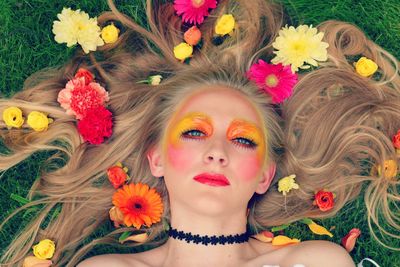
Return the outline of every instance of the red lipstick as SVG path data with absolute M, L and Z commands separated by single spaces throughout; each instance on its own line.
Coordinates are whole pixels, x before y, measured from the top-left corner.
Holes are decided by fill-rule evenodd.
M 204 184 L 212 186 L 226 186 L 230 185 L 230 183 L 228 179 L 223 175 L 222 174 L 208 173 L 203 173 L 194 177 L 193 179 L 198 182 Z

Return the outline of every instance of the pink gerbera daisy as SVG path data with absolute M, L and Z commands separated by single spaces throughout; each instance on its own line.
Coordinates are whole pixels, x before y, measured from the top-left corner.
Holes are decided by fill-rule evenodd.
M 174 8 L 178 15 L 182 15 L 182 21 L 187 22 L 194 24 L 199 24 L 203 23 L 205 17 L 209 15 L 209 9 L 214 9 L 217 5 L 217 0 L 174 0 Z
M 297 82 L 297 74 L 292 73 L 290 65 L 288 66 L 284 66 L 281 64 L 274 65 L 266 63 L 266 62 L 260 59 L 258 62 L 252 65 L 247 73 L 248 78 L 256 83 L 259 88 L 267 93 L 271 95 L 273 103 L 281 103 L 286 99 L 291 96 L 294 86 Z

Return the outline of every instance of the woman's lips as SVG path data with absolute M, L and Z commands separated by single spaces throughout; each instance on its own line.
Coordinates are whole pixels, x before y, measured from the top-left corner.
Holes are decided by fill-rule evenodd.
M 194 180 L 200 183 L 205 184 L 212 186 L 228 186 L 230 185 L 229 181 L 224 175 L 211 173 L 203 173 L 198 175 L 193 178 Z

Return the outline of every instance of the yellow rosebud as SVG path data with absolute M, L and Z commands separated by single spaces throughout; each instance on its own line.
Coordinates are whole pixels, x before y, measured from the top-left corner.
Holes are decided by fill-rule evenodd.
M 101 36 L 105 43 L 113 43 L 117 41 L 118 39 L 119 33 L 119 29 L 113 24 L 112 24 L 103 28 L 101 32 Z
M 162 79 L 162 76 L 160 75 L 152 75 L 154 76 L 149 76 L 149 83 L 152 85 L 159 85 Z
M 175 46 L 173 51 L 176 58 L 183 61 L 187 58 L 192 56 L 193 51 L 193 47 L 190 45 L 184 42 L 183 42 Z
M 53 257 L 55 250 L 55 244 L 52 240 L 46 239 L 42 240 L 37 244 L 38 245 L 33 246 L 33 252 L 36 257 L 43 260 L 45 259 L 49 259 Z
M 277 236 L 272 239 L 272 245 L 275 246 L 287 245 L 290 244 L 298 243 L 301 241 L 298 239 L 292 239 L 288 237 L 281 235 Z
M 365 57 L 361 57 L 356 63 L 355 65 L 356 71 L 358 74 L 364 77 L 366 77 L 370 76 L 376 72 L 378 68 L 378 65 L 373 61 Z
M 327 229 L 322 226 L 319 225 L 314 222 L 308 224 L 309 229 L 314 233 L 320 235 L 327 235 L 331 237 L 333 237 L 333 234 L 328 231 Z
M 395 177 L 396 177 L 397 173 L 397 164 L 395 160 L 385 160 L 384 163 L 384 175 L 386 179 L 391 179 Z M 377 168 L 378 173 L 379 177 L 381 174 L 381 167 L 379 164 Z
M 25 258 L 23 263 L 23 267 L 47 267 L 51 266 L 52 262 L 51 260 L 45 260 L 36 258 L 38 257 L 33 256 L 29 256 Z
M 19 128 L 21 127 L 24 122 L 24 119 L 22 115 L 22 110 L 17 107 L 10 107 L 6 109 L 3 112 L 2 116 L 8 128 L 11 129 L 12 127 Z
M 224 14 L 218 19 L 215 26 L 215 30 L 216 34 L 222 35 L 229 34 L 234 30 L 235 24 L 235 20 L 232 14 Z
M 47 130 L 49 124 L 54 121 L 52 119 L 47 117 L 44 113 L 36 111 L 33 111 L 29 113 L 27 120 L 28 125 L 36 131 L 40 132 L 41 131 Z
M 147 241 L 148 239 L 148 234 L 146 233 L 140 233 L 142 234 L 138 234 L 132 235 L 128 237 L 120 242 L 122 244 L 127 241 L 133 241 L 139 243 L 143 243 Z

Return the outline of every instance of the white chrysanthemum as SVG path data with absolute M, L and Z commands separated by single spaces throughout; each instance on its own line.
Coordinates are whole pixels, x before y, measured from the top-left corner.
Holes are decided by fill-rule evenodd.
M 327 53 L 328 43 L 322 41 L 324 34 L 323 32 L 317 33 L 317 29 L 307 25 L 301 25 L 295 28 L 291 25 L 288 29 L 287 25 L 279 31 L 279 35 L 272 45 L 277 51 L 273 51 L 277 56 L 270 61 L 275 64 L 282 63 L 284 66 L 291 65 L 292 72 L 296 72 L 299 68 L 306 69 L 311 66 L 304 64 L 309 64 L 314 66 L 318 66 L 318 61 L 327 61 Z
M 72 10 L 69 8 L 63 8 L 62 12 L 57 15 L 59 21 L 54 21 L 52 30 L 55 35 L 55 41 L 59 43 L 66 43 L 69 48 L 77 43 L 81 45 L 85 53 L 89 53 L 91 51 L 95 51 L 97 47 L 103 45 L 104 43 L 100 36 L 101 31 L 97 23 L 97 18 L 90 18 L 88 14 L 82 11 L 78 10 Z

